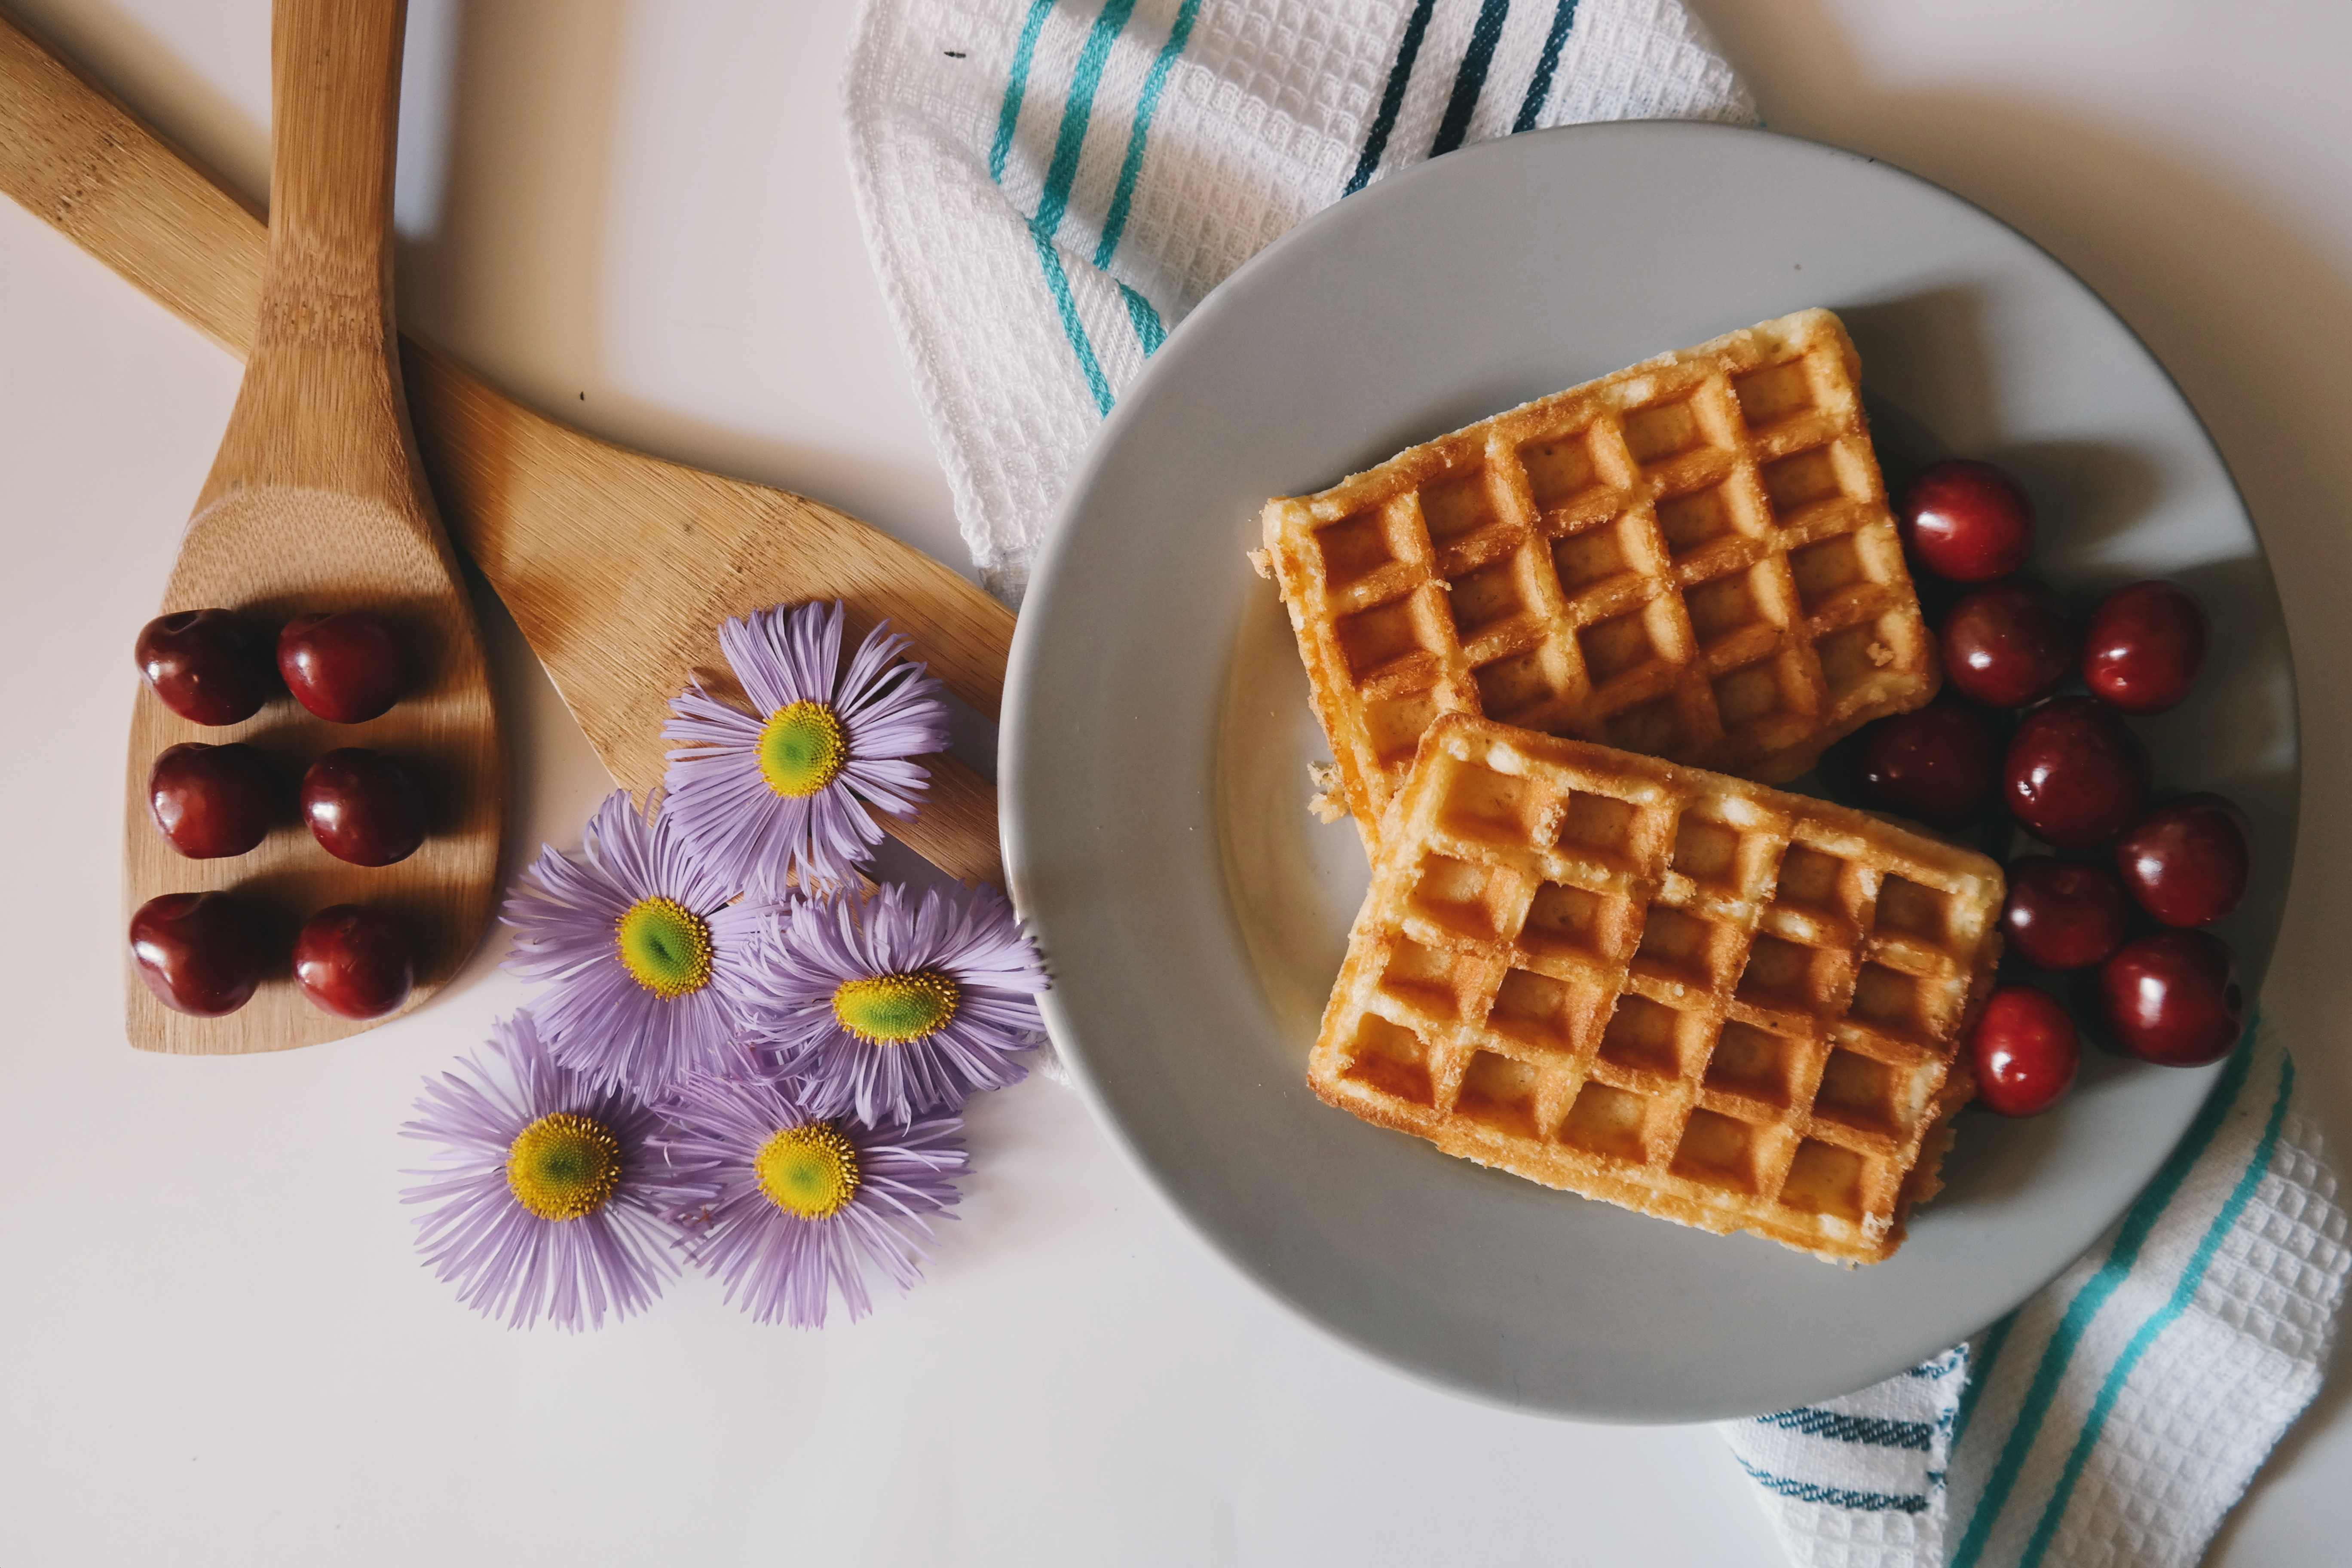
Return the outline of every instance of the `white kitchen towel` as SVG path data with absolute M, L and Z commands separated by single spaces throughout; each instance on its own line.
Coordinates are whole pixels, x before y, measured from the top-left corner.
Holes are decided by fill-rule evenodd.
M 865 232 L 976 563 L 992 590 L 1017 604 L 1045 524 L 1087 439 L 1162 339 L 1215 283 L 1302 218 L 1366 184 L 1472 140 L 1579 121 L 1674 117 L 1753 122 L 1748 92 L 1676 0 L 867 0 L 856 27 L 843 90 L 850 158 Z
M 1903 1374 L 1859 1392 L 1721 1427 L 1737 1460 L 1754 1483 L 1792 1562 L 1806 1568 L 1837 1563 L 1843 1568 L 1937 1564 L 1947 1508 L 1946 1473 L 1952 1433 L 1968 1379 L 1969 1346 L 1963 1344 Z
M 1483 137 L 1586 120 L 1677 117 L 1753 122 L 1748 91 L 1675 0 L 867 0 L 856 27 L 844 92 L 850 156 L 866 237 L 976 563 L 993 590 L 1016 604 L 1043 530 L 1085 442 L 1160 341 L 1213 285 L 1299 219 L 1388 173 Z M 1723 1428 L 1795 1563 L 1828 1567 L 2194 1563 L 2225 1510 L 2318 1384 L 2351 1256 L 2319 1131 L 2289 1104 L 2292 1068 L 2266 1041 L 2234 1057 L 2210 1107 L 2146 1197 L 2075 1268 L 1976 1342 L 1857 1394 Z
M 1857 1394 L 1721 1428 L 1758 1489 L 1792 1563 L 1811 1568 L 2185 1568 L 2200 1560 L 2223 1516 L 2322 1382 L 2352 1260 L 2331 1162 L 2318 1127 L 2300 1108 L 2289 1054 L 2260 1024 L 2228 1062 L 2202 1111 L 2145 1193 L 2098 1244 L 2053 1284 L 1963 1348 Z

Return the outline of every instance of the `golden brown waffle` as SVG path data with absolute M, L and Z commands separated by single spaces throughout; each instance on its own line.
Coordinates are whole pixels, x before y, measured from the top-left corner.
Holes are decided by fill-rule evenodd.
M 1451 714 L 1431 728 L 1383 831 L 1372 879 L 1310 1060 L 1309 1083 L 1323 1099 L 1368 1121 L 1426 1137 L 1446 1152 L 1556 1186 L 1719 1233 L 1743 1228 L 1835 1261 L 1876 1262 L 1896 1249 L 1908 1205 L 1933 1193 L 1950 1118 L 1974 1091 L 1956 1046 L 1993 977 L 2004 878 L 1990 859 L 1834 805 L 1653 759 Z
M 1369 845 L 1428 724 L 1441 712 L 1466 712 L 1775 783 L 1806 772 L 1828 743 L 1874 718 L 1918 707 L 1937 691 L 1940 670 L 1906 568 L 1857 393 L 1857 355 L 1835 315 L 1811 309 L 1650 361 L 1419 446 L 1315 496 L 1268 501 L 1262 519 L 1267 557 L 1293 623 L 1345 797 Z

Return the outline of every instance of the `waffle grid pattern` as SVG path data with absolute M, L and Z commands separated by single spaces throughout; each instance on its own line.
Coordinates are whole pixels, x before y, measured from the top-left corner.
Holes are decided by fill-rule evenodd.
M 1437 714 L 1465 712 L 1775 783 L 1806 772 L 1830 742 L 1871 719 L 1919 707 L 1936 692 L 1940 672 L 1903 558 L 1857 392 L 1858 358 L 1835 315 L 1812 309 L 1664 356 L 1438 438 L 1312 497 L 1268 501 L 1262 521 L 1268 562 L 1288 607 L 1349 808 L 1369 840 Z
M 1310 1064 L 1309 1083 L 1329 1103 L 1539 1182 L 1718 1232 L 1744 1228 L 1829 1258 L 1870 1263 L 1894 1252 L 1908 1204 L 1932 1193 L 1950 1117 L 1974 1089 L 1953 1058 L 1965 1021 L 1991 984 L 2004 880 L 1993 862 L 1836 805 L 1456 714 L 1433 726 L 1391 818 Z

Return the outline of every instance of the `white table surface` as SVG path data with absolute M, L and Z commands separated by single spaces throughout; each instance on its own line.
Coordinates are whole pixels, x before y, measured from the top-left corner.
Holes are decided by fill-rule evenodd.
M 1502 1554 L 1669 1565 L 1779 1561 L 1747 1486 L 1709 1429 L 1593 1427 L 1494 1411 L 1414 1385 L 1325 1339 L 1227 1269 L 1119 1160 L 1074 1094 L 1040 1080 L 982 1100 L 971 1119 L 976 1173 L 923 1286 L 860 1323 L 812 1334 L 756 1326 L 692 1277 L 645 1315 L 596 1334 L 514 1333 L 467 1311 L 418 1264 L 397 1190 L 418 1149 L 395 1135 L 417 1089 L 522 999 L 495 940 L 419 1015 L 341 1044 L 260 1058 L 170 1059 L 128 1050 L 119 1026 L 118 795 L 134 631 L 149 616 L 236 391 L 238 365 L 13 204 L 0 203 L 0 621 L 16 721 L 0 798 L 7 838 L 0 945 L 11 1200 L 0 1205 L 0 1558 L 21 1563 L 666 1563 L 719 1556 L 837 1563 L 1412 1563 Z M 2025 230 L 2111 300 L 2179 379 L 2235 470 L 2273 555 L 2299 656 L 2306 763 L 2300 873 L 2266 1001 L 2339 1148 L 2352 1148 L 2343 922 L 2325 893 L 2349 856 L 2352 628 L 2336 591 L 2352 577 L 2352 10 L 2309 1 L 1693 0 L 1780 129 L 1858 148 L 1932 177 Z M 961 567 L 950 509 L 856 228 L 835 106 L 850 0 L 412 0 L 399 204 L 402 313 L 525 401 L 651 452 L 821 497 Z M 247 191 L 268 184 L 267 0 L 8 0 L 17 13 Z M 2332 1381 L 2226 1529 L 2212 1562 L 2257 1565 L 2336 1559 L 2352 1510 L 2352 1417 L 2342 1352 Z M 570 845 L 607 782 L 509 623 L 489 616 L 515 757 L 516 846 Z

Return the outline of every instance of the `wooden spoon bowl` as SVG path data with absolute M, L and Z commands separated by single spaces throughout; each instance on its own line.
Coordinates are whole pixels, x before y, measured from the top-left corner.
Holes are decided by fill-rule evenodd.
M 282 696 L 239 726 L 190 724 L 142 688 L 131 723 L 125 823 L 125 916 L 156 895 L 223 889 L 251 903 L 268 929 L 276 963 L 251 1002 L 223 1018 L 193 1017 L 166 1008 L 131 972 L 127 987 L 129 1039 L 142 1048 L 205 1055 L 278 1049 L 345 1037 L 384 1020 L 348 1021 L 314 1005 L 293 982 L 288 957 L 296 930 L 316 910 L 344 901 L 374 905 L 399 920 L 416 946 L 416 982 L 404 1013 L 448 981 L 480 938 L 496 892 L 505 811 L 503 752 L 478 624 L 423 479 L 407 418 L 390 303 L 388 225 L 403 16 L 400 0 L 278 0 L 273 21 L 273 214 L 259 325 L 236 406 L 164 595 L 163 612 L 223 606 L 270 629 L 300 613 L 366 610 L 393 626 L 408 671 L 403 696 L 389 712 L 360 725 L 328 724 Z M 190 741 L 246 741 L 263 752 L 284 778 L 285 816 L 258 847 L 238 858 L 186 860 L 162 839 L 147 807 L 147 773 L 163 748 Z M 301 774 L 319 754 L 346 745 L 390 752 L 417 774 L 428 799 L 428 838 L 413 856 L 388 867 L 362 868 L 333 858 L 292 811 Z

